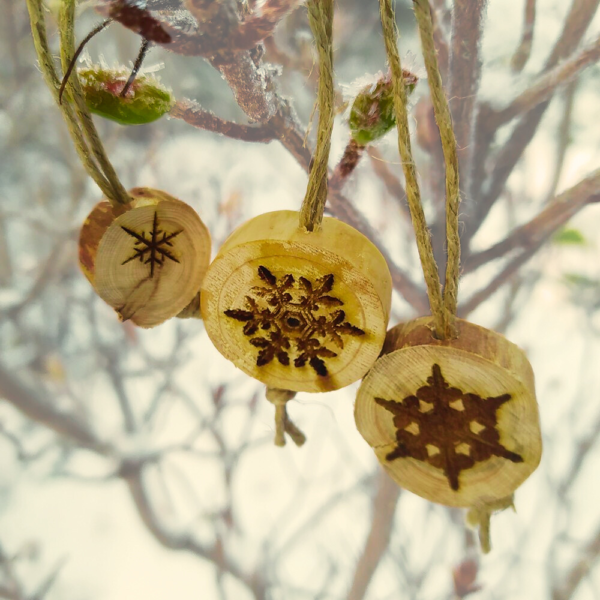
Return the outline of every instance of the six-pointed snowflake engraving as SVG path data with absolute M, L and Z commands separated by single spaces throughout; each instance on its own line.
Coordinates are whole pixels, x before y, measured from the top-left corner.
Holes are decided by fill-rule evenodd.
M 258 275 L 264 285 L 252 287 L 245 299 L 245 309 L 233 309 L 224 311 L 227 316 L 244 323 L 243 333 L 250 338 L 248 343 L 259 349 L 256 362 L 257 366 L 263 366 L 275 359 L 283 366 L 293 365 L 298 368 L 310 365 L 317 374 L 324 377 L 328 375 L 328 369 L 323 359 L 337 357 L 336 350 L 344 349 L 344 336 L 363 336 L 365 332 L 346 321 L 345 311 L 341 309 L 343 302 L 330 294 L 334 285 L 334 274 L 328 274 L 313 283 L 302 276 L 297 281 L 293 275 L 287 274 L 277 277 L 264 266 L 259 266 Z
M 178 263 L 180 262 L 165 246 L 173 247 L 172 240 L 177 236 L 183 232 L 183 230 L 176 231 L 172 233 L 168 234 L 158 228 L 158 219 L 157 212 L 154 212 L 153 226 L 148 239 L 146 236 L 146 232 L 138 233 L 124 226 L 120 226 L 126 233 L 135 239 L 133 255 L 120 264 L 124 265 L 137 258 L 145 264 L 150 264 L 150 277 L 153 277 L 155 264 L 163 265 L 166 258 Z
M 443 471 L 452 489 L 457 491 L 459 487 L 459 476 L 462 471 L 494 456 L 502 457 L 516 463 L 523 462 L 523 458 L 518 454 L 507 450 L 500 442 L 500 436 L 497 430 L 497 410 L 512 398 L 510 394 L 486 398 L 451 387 L 444 378 L 439 365 L 433 364 L 432 374 L 427 380 L 428 385 L 419 388 L 415 395 L 408 396 L 399 402 L 375 398 L 376 402 L 394 415 L 393 421 L 396 428 L 396 448 L 386 455 L 386 460 L 391 461 L 399 458 L 408 457 L 425 462 Z

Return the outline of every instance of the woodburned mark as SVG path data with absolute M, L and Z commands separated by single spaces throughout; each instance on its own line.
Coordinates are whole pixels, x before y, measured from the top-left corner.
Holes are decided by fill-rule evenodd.
M 145 264 L 150 264 L 150 279 L 154 274 L 154 268 L 155 264 L 163 266 L 165 258 L 178 263 L 181 262 L 164 246 L 173 247 L 172 240 L 177 236 L 183 232 L 183 229 L 169 234 L 159 229 L 157 212 L 154 212 L 153 226 L 148 239 L 146 236 L 146 232 L 138 233 L 124 226 L 120 226 L 126 233 L 135 239 L 133 255 L 121 263 L 123 266 L 133 260 L 138 259 Z
M 338 356 L 336 350 L 344 349 L 344 336 L 364 336 L 364 331 L 347 322 L 342 300 L 329 294 L 334 286 L 334 274 L 329 274 L 317 279 L 314 283 L 303 277 L 296 279 L 290 273 L 277 277 L 264 266 L 260 266 L 257 273 L 264 285 L 252 287 L 245 299 L 245 308 L 226 310 L 224 315 L 244 323 L 243 332 L 251 345 L 259 349 L 256 362 L 257 366 L 264 366 L 276 358 L 281 365 L 302 368 L 308 363 L 321 378 L 329 375 L 324 359 Z
M 400 402 L 375 397 L 375 402 L 394 415 L 397 445 L 386 457 L 388 461 L 408 457 L 425 462 L 443 471 L 452 490 L 458 491 L 459 487 L 459 476 L 462 471 L 472 468 L 475 464 L 496 456 L 518 463 L 523 462 L 522 456 L 506 449 L 500 442 L 500 435 L 497 429 L 497 410 L 512 398 L 510 394 L 485 398 L 450 386 L 443 376 L 439 365 L 433 364 L 432 374 L 427 380 L 428 385 L 419 388 L 415 395 L 408 396 Z

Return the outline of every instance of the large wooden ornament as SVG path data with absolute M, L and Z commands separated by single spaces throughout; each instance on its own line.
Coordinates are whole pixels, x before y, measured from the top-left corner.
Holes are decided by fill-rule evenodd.
M 355 411 L 357 427 L 391 477 L 401 486 L 429 500 L 450 506 L 467 507 L 490 505 L 509 496 L 539 465 L 542 449 L 533 373 L 524 353 L 501 335 L 463 320 L 457 320 L 458 338 L 441 342 L 433 337 L 433 318 L 427 317 L 396 326 L 388 332 L 383 353 L 362 383 L 357 396 Z
M 297 391 L 322 392 L 341 388 L 361 378 L 377 358 L 383 345 L 391 301 L 391 276 L 383 256 L 365 236 L 337 219 L 325 217 L 319 231 L 309 232 L 299 227 L 299 213 L 294 211 L 276 211 L 256 217 L 237 229 L 226 241 L 208 271 L 201 288 L 201 311 L 208 335 L 221 353 L 243 371 L 273 388 Z
M 96 205 L 86 220 L 80 232 L 79 247 L 80 266 L 100 297 L 116 310 L 122 320 L 130 320 L 141 327 L 150 328 L 180 313 L 196 296 L 210 260 L 210 234 L 196 213 L 190 206 L 162 191 L 146 188 L 134 188 L 129 193 L 133 200 L 129 204 L 116 208 L 105 200 Z

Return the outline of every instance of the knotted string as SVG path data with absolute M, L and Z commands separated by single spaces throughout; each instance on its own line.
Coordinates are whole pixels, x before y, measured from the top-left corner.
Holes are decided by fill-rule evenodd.
M 309 22 L 317 47 L 319 58 L 319 73 L 318 96 L 319 120 L 315 153 L 312 160 L 308 183 L 300 214 L 300 226 L 309 231 L 313 231 L 319 228 L 322 222 L 328 191 L 328 164 L 334 119 L 333 55 L 332 43 L 333 5 L 333 0 L 308 0 L 307 5 Z
M 297 446 L 302 446 L 306 440 L 306 438 L 302 431 L 292 422 L 287 413 L 287 402 L 291 400 L 295 397 L 296 393 L 289 390 L 267 387 L 266 392 L 266 397 L 275 407 L 275 422 L 276 430 L 274 438 L 274 445 L 282 447 L 286 445 L 285 434 L 287 433 L 292 439 Z
M 455 137 L 447 101 L 442 85 L 433 38 L 433 27 L 428 0 L 413 0 L 420 35 L 436 121 L 440 132 L 446 168 L 446 234 L 448 255 L 444 291 L 442 295 L 440 278 L 433 251 L 429 229 L 426 222 L 422 205 L 415 166 L 413 161 L 408 120 L 407 99 L 397 45 L 398 32 L 391 0 L 380 0 L 380 13 L 387 55 L 392 77 L 395 109 L 398 133 L 398 144 L 406 182 L 406 192 L 421 264 L 426 284 L 431 310 L 434 320 L 435 334 L 438 339 L 450 339 L 456 336 L 455 324 L 460 260 L 460 242 L 458 231 L 459 180 Z

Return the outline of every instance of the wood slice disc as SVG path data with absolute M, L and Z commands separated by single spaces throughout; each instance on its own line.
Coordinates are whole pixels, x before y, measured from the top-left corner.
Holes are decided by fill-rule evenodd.
M 164 192 L 147 188 L 135 188 L 129 192 L 133 199 L 129 205 L 115 209 L 106 201 L 100 202 L 89 215 L 81 230 L 79 243 L 81 268 L 99 295 L 116 310 L 122 320 L 130 319 L 139 326 L 149 328 L 157 325 L 181 312 L 197 294 L 210 260 L 210 234 L 194 210 L 188 205 Z
M 441 341 L 432 337 L 433 318 L 427 317 L 394 327 L 388 333 L 383 354 L 362 382 L 355 403 L 355 419 L 360 433 L 374 450 L 380 462 L 399 485 L 426 499 L 450 506 L 469 507 L 490 503 L 509 496 L 537 467 L 541 459 L 542 445 L 532 369 L 524 353 L 501 335 L 462 320 L 457 321 L 459 335 L 455 340 Z
M 341 388 L 361 378 L 377 358 L 383 345 L 391 301 L 391 278 L 386 262 L 375 246 L 362 234 L 340 221 L 326 217 L 319 231 L 309 232 L 299 228 L 299 213 L 292 211 L 278 211 L 261 215 L 238 228 L 227 240 L 208 270 L 201 289 L 201 311 L 208 335 L 221 353 L 248 374 L 274 388 L 296 391 L 323 392 Z

